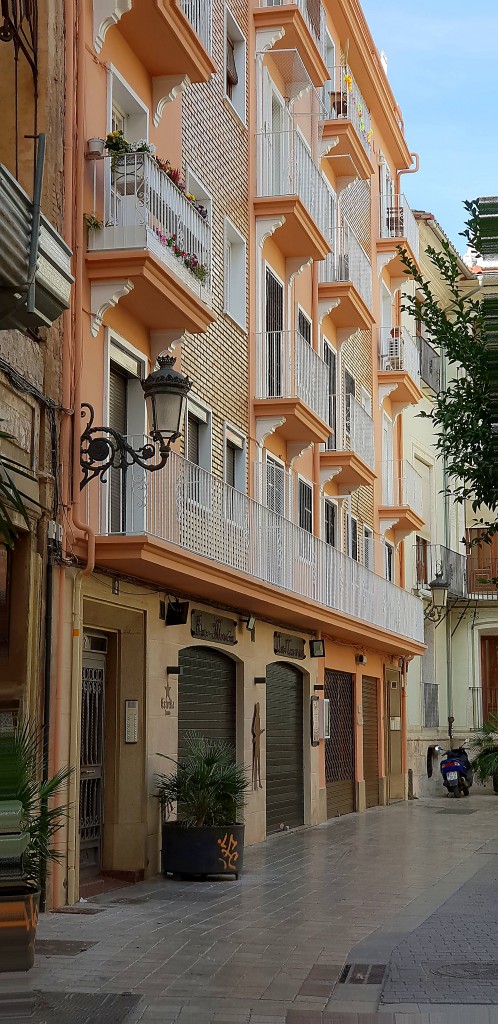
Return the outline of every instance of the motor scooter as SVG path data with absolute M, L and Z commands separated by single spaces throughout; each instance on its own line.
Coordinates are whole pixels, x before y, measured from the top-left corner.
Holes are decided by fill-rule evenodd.
M 443 783 L 449 794 L 453 794 L 457 798 L 461 798 L 462 792 L 464 796 L 470 796 L 470 788 L 473 782 L 473 775 L 469 759 L 465 748 L 461 747 L 447 751 L 441 760 L 440 767 Z

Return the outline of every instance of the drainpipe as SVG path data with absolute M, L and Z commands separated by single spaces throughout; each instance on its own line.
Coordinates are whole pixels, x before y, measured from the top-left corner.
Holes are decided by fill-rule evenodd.
M 453 718 L 454 714 L 453 699 L 452 643 L 451 615 L 447 614 L 445 618 L 446 656 L 447 711 L 448 719 Z M 448 469 L 446 456 L 443 457 L 444 511 L 444 546 L 449 549 L 450 545 L 450 497 L 447 492 L 448 478 Z M 442 390 L 445 390 L 447 386 L 447 367 L 444 352 L 441 351 L 440 361 L 441 381 Z
M 401 176 L 403 174 L 413 173 L 417 173 L 419 169 L 420 165 L 419 153 L 411 153 L 412 162 L 415 161 L 415 166 L 407 168 L 403 168 L 398 171 L 398 176 Z

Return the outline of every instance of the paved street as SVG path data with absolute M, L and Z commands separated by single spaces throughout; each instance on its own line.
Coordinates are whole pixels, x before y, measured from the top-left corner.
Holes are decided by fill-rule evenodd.
M 493 796 L 474 793 L 471 800 L 457 803 L 445 798 L 411 802 L 331 821 L 325 825 L 280 835 L 246 851 L 245 873 L 239 881 L 190 883 L 158 879 L 103 895 L 79 907 L 85 913 L 53 913 L 40 920 L 37 962 L 29 980 L 42 993 L 36 1023 L 92 1020 L 93 1024 L 149 1024 L 153 1022 L 195 1024 L 365 1024 L 378 1016 L 385 1024 L 427 1022 L 434 1024 L 498 1020 L 498 803 Z M 446 1012 L 451 998 L 462 1010 Z

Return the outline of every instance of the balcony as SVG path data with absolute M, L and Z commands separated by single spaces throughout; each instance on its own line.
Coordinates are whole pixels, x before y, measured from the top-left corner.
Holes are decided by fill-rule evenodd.
M 378 256 L 383 265 L 388 265 L 390 276 L 407 278 L 405 271 L 398 248 L 405 249 L 410 257 L 417 263 L 419 256 L 419 237 L 417 223 L 404 195 L 389 194 L 379 196 L 379 238 L 377 242 L 377 248 Z
M 325 62 L 326 44 L 326 16 L 321 0 L 296 0 L 290 3 L 284 3 L 280 0 L 260 0 L 260 6 L 254 10 L 254 21 L 256 30 L 284 29 L 282 37 L 274 39 L 272 50 L 277 51 L 281 49 L 297 51 L 309 77 L 315 88 L 321 88 L 329 77 Z
M 214 319 L 210 306 L 211 228 L 208 221 L 177 187 L 149 153 L 132 153 L 121 156 L 115 163 L 109 158 L 93 161 L 95 204 L 102 227 L 88 232 L 87 268 L 91 282 L 115 281 L 121 279 L 131 282 L 132 287 L 122 300 L 124 306 L 151 329 L 169 328 L 197 332 L 204 331 Z
M 319 265 L 319 300 L 340 300 L 328 315 L 337 327 L 370 330 L 374 322 L 372 311 L 372 271 L 371 262 L 348 224 L 334 231 L 330 240 L 332 251 Z
M 333 149 L 327 158 L 336 177 L 359 177 L 364 180 L 369 180 L 375 171 L 372 152 L 373 129 L 371 125 L 370 113 L 355 80 L 347 66 L 341 65 L 329 69 L 329 81 L 324 85 L 325 119 L 322 127 L 324 139 L 336 142 Z
M 273 237 L 285 257 L 305 257 L 321 261 L 328 253 L 327 230 L 330 201 L 326 183 L 301 134 L 296 129 L 275 133 L 267 132 L 257 135 L 257 197 L 254 202 L 256 217 L 268 217 L 283 221 L 277 228 Z
M 439 354 L 422 335 L 418 335 L 417 340 L 419 349 L 420 369 L 420 375 L 422 382 L 430 388 L 435 394 L 439 393 L 441 386 L 441 358 Z
M 4 166 L 0 164 L 0 223 L 1 233 L 0 256 L 0 329 L 14 329 L 35 331 L 41 327 L 49 327 L 69 307 L 71 286 L 73 279 L 71 275 L 71 251 L 58 233 L 42 213 L 40 219 L 38 236 L 36 219 L 33 212 L 33 202 L 17 181 Z M 33 287 L 28 286 L 31 274 L 30 264 L 35 271 Z
M 420 537 L 414 547 L 416 580 L 415 584 L 417 589 L 428 590 L 430 582 L 434 579 L 437 573 L 441 573 L 443 577 L 449 584 L 448 592 L 450 596 L 457 598 L 465 597 L 467 593 L 466 577 L 467 573 L 467 557 L 440 544 L 430 544 Z
M 97 13 L 94 18 L 95 48 L 99 53 L 109 26 L 117 22 L 120 33 L 129 45 L 134 54 L 152 78 L 164 76 L 186 78 L 191 82 L 207 82 L 216 69 L 210 56 L 211 44 L 211 0 L 135 0 L 126 4 L 127 10 L 123 13 L 124 4 L 115 0 L 100 0 L 100 5 L 94 4 Z
M 498 601 L 498 559 L 493 556 L 492 551 L 486 552 L 481 549 L 478 553 L 474 551 L 467 557 L 467 599 L 474 600 Z
M 284 421 L 277 427 L 279 435 L 287 441 L 294 442 L 306 440 L 310 442 L 324 442 L 330 433 L 330 426 L 328 422 L 329 399 L 328 392 L 328 368 L 324 361 L 299 332 L 275 331 L 256 335 L 256 398 L 254 405 L 256 418 L 269 417 Z
M 293 523 L 176 454 L 171 454 L 165 469 L 155 474 L 145 473 L 135 466 L 129 468 L 127 488 L 130 498 L 125 517 L 115 516 L 119 528 L 114 536 L 108 525 L 113 519 L 106 510 L 112 487 L 100 484 L 98 492 L 101 503 L 101 534 L 97 539 L 97 564 L 169 587 L 232 606 L 235 591 L 238 607 L 274 616 L 277 601 L 282 620 L 304 628 L 308 622 L 314 629 L 333 625 L 335 635 L 349 637 L 368 634 L 387 650 L 397 651 L 408 637 L 410 649 L 419 653 L 423 638 L 423 609 L 420 601 Z
M 420 532 L 424 525 L 422 479 L 408 460 L 386 462 L 382 463 L 382 503 L 379 509 L 379 518 L 384 531 L 393 530 L 396 544 L 405 539 L 411 532 Z
M 329 417 L 332 427 L 332 431 L 327 440 L 325 450 L 320 451 L 320 470 L 323 478 L 337 485 L 340 493 L 349 493 L 363 486 L 371 486 L 375 480 L 374 463 L 374 426 L 372 418 L 352 395 L 331 396 Z
M 396 405 L 405 408 L 409 405 L 417 405 L 423 397 L 420 387 L 420 361 L 419 350 L 415 341 L 410 334 L 406 327 L 379 328 L 379 380 L 380 398 L 389 396 Z

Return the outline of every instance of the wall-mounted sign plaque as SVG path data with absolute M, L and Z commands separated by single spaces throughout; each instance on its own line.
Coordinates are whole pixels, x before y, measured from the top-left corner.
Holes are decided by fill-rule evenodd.
M 305 651 L 305 642 L 302 638 L 291 635 L 278 632 L 274 632 L 274 654 L 296 659 L 304 660 L 306 656 Z
M 233 645 L 237 644 L 236 632 L 237 622 L 221 615 L 216 615 L 202 611 L 193 610 L 191 614 L 191 634 L 193 638 L 212 641 L 220 644 Z

